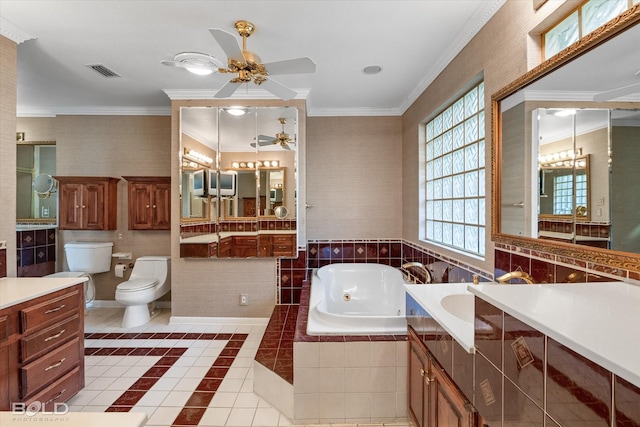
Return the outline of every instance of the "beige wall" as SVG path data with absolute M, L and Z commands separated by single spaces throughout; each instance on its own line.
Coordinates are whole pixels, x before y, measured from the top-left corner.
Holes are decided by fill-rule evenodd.
M 399 238 L 401 233 L 402 191 L 402 151 L 401 130 L 402 122 L 400 117 L 309 117 L 307 132 L 307 199 L 313 207 L 307 210 L 307 238 L 312 239 L 336 239 Z
M 16 233 L 15 229 L 16 203 L 16 96 L 17 81 L 16 74 L 17 47 L 14 42 L 0 35 L 0 179 L 0 236 L 0 240 L 6 240 L 7 244 L 6 256 L 7 266 L 7 277 L 16 276 Z

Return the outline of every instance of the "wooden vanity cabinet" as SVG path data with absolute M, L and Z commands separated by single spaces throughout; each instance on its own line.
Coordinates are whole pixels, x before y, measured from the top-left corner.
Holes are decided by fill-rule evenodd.
M 472 427 L 481 426 L 482 422 L 476 410 L 460 390 L 420 339 L 413 329 L 409 326 L 408 337 L 408 409 L 409 415 L 417 427 L 438 427 L 459 426 Z
M 123 176 L 128 183 L 128 228 L 131 230 L 169 230 L 171 225 L 170 213 L 171 203 L 170 196 L 171 182 L 170 177 Z
M 207 243 L 180 243 L 180 258 L 209 258 L 217 256 L 217 249 L 218 245 L 217 242 L 211 242 Z
M 232 256 L 237 257 L 253 257 L 257 256 L 258 248 L 258 240 L 257 236 L 233 236 Z
M 45 406 L 43 410 L 52 411 L 54 403 L 65 402 L 84 387 L 84 305 L 83 284 L 79 284 L 0 310 L 0 410 L 10 410 L 12 402 L 28 405 L 32 402 L 39 402 Z
M 117 184 L 120 178 L 102 177 L 72 176 L 56 176 L 59 183 L 59 228 L 66 230 L 115 230 L 117 226 Z
M 295 255 L 296 247 L 296 234 L 274 234 L 272 237 L 272 256 L 277 257 L 290 257 Z

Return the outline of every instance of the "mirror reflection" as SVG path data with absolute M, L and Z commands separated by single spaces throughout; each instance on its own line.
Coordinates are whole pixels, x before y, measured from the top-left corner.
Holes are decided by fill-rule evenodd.
M 640 32 L 637 24 L 622 33 L 541 77 L 536 77 L 534 72 L 520 79 L 531 83 L 510 86 L 506 96 L 496 95 L 500 125 L 496 148 L 497 195 L 494 206 L 498 214 L 494 229 L 496 240 L 540 247 L 526 239 L 549 242 L 551 248 L 553 241 L 640 254 L 640 218 L 637 214 L 640 203 L 640 197 L 629 183 L 638 182 L 640 170 L 637 160 L 640 154 L 640 90 L 631 90 L 612 98 L 605 95 L 612 85 L 619 85 L 623 75 L 638 72 L 628 57 Z
M 22 142 L 17 145 L 16 160 L 16 218 L 18 223 L 34 220 L 55 222 L 57 214 L 57 194 L 53 185 L 55 181 L 52 177 L 56 172 L 56 147 L 55 142 Z M 34 191 L 34 181 L 39 177 L 39 188 L 41 192 Z
M 181 112 L 181 126 L 182 182 L 181 253 L 183 257 L 206 257 L 210 258 L 233 257 L 297 257 L 296 217 L 297 113 L 297 109 L 292 107 L 182 107 Z M 277 207 L 286 207 L 289 213 L 286 218 L 276 217 Z M 202 172 L 204 183 L 199 180 Z

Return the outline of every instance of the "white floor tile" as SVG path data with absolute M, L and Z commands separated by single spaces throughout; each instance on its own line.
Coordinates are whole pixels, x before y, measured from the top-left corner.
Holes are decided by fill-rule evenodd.
M 225 426 L 228 418 L 232 408 L 208 408 L 205 412 L 202 418 L 199 423 L 199 426 Z
M 231 411 L 227 420 L 227 425 L 237 427 L 246 426 L 250 426 L 252 425 L 256 409 L 248 408 L 239 408 L 233 407 Z
M 169 425 L 173 422 L 182 409 L 181 407 L 175 407 L 159 406 L 154 412 L 147 420 L 146 426 Z

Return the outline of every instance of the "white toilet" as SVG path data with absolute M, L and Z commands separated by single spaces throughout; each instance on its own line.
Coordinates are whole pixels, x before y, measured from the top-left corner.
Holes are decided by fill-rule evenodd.
M 52 274 L 45 277 L 78 277 L 87 276 L 89 281 L 85 283 L 85 299 L 86 305 L 90 305 L 93 301 L 95 297 L 95 285 L 91 274 L 106 272 L 110 271 L 112 254 L 113 242 L 68 242 L 64 246 L 66 260 L 70 271 L 65 271 Z
M 144 256 L 137 259 L 135 263 L 129 280 L 119 284 L 116 289 L 115 297 L 116 301 L 125 306 L 124 316 L 122 322 L 122 327 L 127 328 L 131 328 L 145 324 L 151 319 L 150 310 L 148 304 L 153 303 L 158 299 L 167 293 L 170 289 L 170 256 Z

